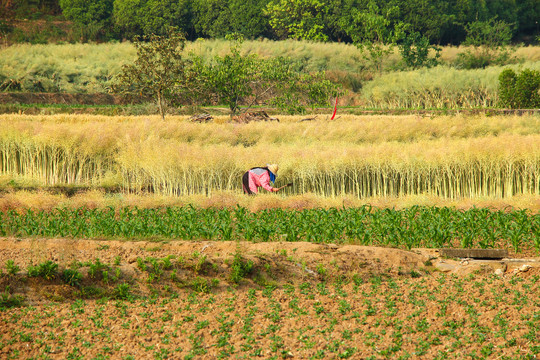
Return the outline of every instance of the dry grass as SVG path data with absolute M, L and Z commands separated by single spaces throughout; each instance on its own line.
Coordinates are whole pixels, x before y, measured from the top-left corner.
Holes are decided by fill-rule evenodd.
M 276 208 L 281 208 L 298 210 L 320 208 L 342 208 L 357 207 L 368 204 L 378 208 L 388 208 L 403 209 L 416 205 L 427 206 L 450 207 L 464 210 L 474 208 L 487 208 L 499 210 L 522 209 L 528 209 L 535 213 L 540 213 L 540 195 L 521 195 L 506 199 L 496 199 L 489 197 L 449 199 L 427 194 L 414 195 L 359 198 L 352 196 L 328 197 L 310 193 L 299 195 L 260 194 L 256 197 L 246 196 L 237 191 L 216 192 L 210 196 L 200 195 L 173 197 L 151 194 L 107 194 L 102 191 L 94 190 L 80 193 L 69 198 L 64 195 L 43 192 L 15 191 L 0 195 L 0 211 L 32 208 L 46 210 L 65 207 L 74 209 L 84 207 L 90 208 L 125 207 L 154 208 L 168 206 L 184 206 L 191 205 L 202 208 L 233 208 L 238 205 L 253 211 Z
M 539 195 L 540 187 L 540 119 L 536 116 L 452 116 L 432 117 L 404 116 L 344 116 L 336 121 L 319 120 L 299 123 L 300 117 L 283 117 L 280 123 L 231 124 L 220 121 L 214 124 L 197 124 L 187 121 L 185 117 L 171 117 L 166 122 L 154 117 L 113 117 L 78 115 L 44 116 L 1 115 L 0 120 L 0 175 L 4 175 L 4 184 L 48 186 L 58 184 L 71 184 L 98 187 L 122 187 L 126 193 L 152 191 L 165 196 L 212 195 L 216 193 L 239 190 L 241 173 L 254 166 L 274 162 L 280 164 L 278 183 L 294 181 L 294 187 L 286 190 L 287 195 L 310 193 L 333 197 L 353 196 L 362 198 L 429 194 L 446 198 L 506 198 L 520 194 Z
M 361 96 L 366 106 L 379 109 L 425 108 L 432 109 L 486 108 L 498 106 L 498 90 L 499 86 L 498 77 L 504 69 L 509 68 L 519 71 L 524 68 L 535 70 L 540 70 L 540 62 L 529 62 L 518 64 L 502 66 L 492 66 L 485 69 L 462 70 L 447 66 L 438 66 L 434 68 L 410 71 L 386 73 L 370 82 L 362 89 Z

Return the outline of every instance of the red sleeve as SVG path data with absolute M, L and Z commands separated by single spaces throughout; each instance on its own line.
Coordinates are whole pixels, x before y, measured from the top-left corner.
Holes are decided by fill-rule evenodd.
M 273 192 L 274 192 L 274 188 L 271 186 L 270 185 L 270 177 L 268 172 L 266 172 L 260 176 L 260 182 L 262 187 L 268 191 Z

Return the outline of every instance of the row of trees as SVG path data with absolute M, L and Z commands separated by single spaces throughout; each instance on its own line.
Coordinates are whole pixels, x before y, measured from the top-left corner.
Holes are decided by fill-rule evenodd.
M 476 22 L 484 22 L 495 19 L 508 25 L 514 39 L 534 41 L 539 32 L 540 1 L 536 0 L 313 0 L 88 0 L 1 0 L 0 8 L 7 15 L 10 9 L 33 6 L 60 10 L 67 19 L 71 20 L 82 29 L 87 40 L 129 39 L 137 35 L 166 34 L 170 27 L 177 27 L 191 40 L 201 37 L 210 38 L 221 38 L 230 33 L 238 33 L 249 39 L 259 38 L 282 39 L 288 38 L 323 41 L 358 41 L 371 40 L 382 41 L 392 33 L 422 34 L 430 44 L 459 44 L 466 39 L 467 27 Z M 374 26 L 379 30 L 374 34 L 371 30 Z
M 298 64 L 287 58 L 279 57 L 265 60 L 254 54 L 242 54 L 239 49 L 243 39 L 242 35 L 234 34 L 228 36 L 231 45 L 229 54 L 208 59 L 192 54 L 186 54 L 184 50 L 185 38 L 182 34 L 172 31 L 166 35 L 151 35 L 140 39 L 136 39 L 134 43 L 137 50 L 137 57 L 134 63 L 123 66 L 122 71 L 116 78 L 113 92 L 146 97 L 155 100 L 160 114 L 164 118 L 168 105 L 201 105 L 220 104 L 229 106 L 231 117 L 240 112 L 242 105 L 245 112 L 253 105 L 267 104 L 292 113 L 303 111 L 305 106 L 328 106 L 330 97 L 339 95 L 339 87 L 326 79 L 323 73 L 305 73 Z

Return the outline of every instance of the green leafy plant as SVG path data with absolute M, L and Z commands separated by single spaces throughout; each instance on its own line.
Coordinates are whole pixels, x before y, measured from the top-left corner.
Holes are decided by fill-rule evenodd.
M 50 260 L 44 262 L 35 266 L 30 265 L 28 268 L 28 277 L 41 277 L 47 280 L 53 279 L 57 276 L 58 268 L 58 264 Z
M 233 283 L 238 283 L 244 278 L 252 272 L 254 268 L 253 261 L 244 259 L 242 255 L 237 251 L 234 256 L 233 260 L 231 264 L 231 272 L 229 278 Z
M 255 54 L 242 54 L 240 48 L 244 38 L 235 33 L 227 38 L 231 42 L 229 53 L 223 56 L 216 56 L 206 64 L 201 57 L 193 56 L 193 63 L 192 72 L 197 74 L 196 83 L 201 85 L 198 90 L 201 101 L 208 102 L 214 99 L 219 103 L 229 106 L 231 118 L 239 113 L 242 105 L 246 107 L 242 111 L 246 112 L 254 104 L 266 103 L 291 112 L 302 112 L 305 106 L 328 106 L 329 99 L 338 92 L 338 86 L 325 79 L 323 72 L 309 73 L 304 71 L 290 59 L 279 57 L 264 59 Z
M 115 298 L 127 300 L 132 298 L 133 296 L 131 292 L 131 285 L 127 283 L 121 283 L 116 286 L 114 293 Z
M 368 61 L 370 67 L 380 74 L 383 72 L 383 60 L 391 54 L 395 45 L 396 39 L 401 33 L 402 24 L 393 22 L 399 12 L 398 6 L 380 7 L 374 0 L 367 1 L 366 8 L 353 8 L 349 18 L 342 18 L 342 25 L 346 30 L 347 34 L 352 38 L 353 42 L 363 53 L 364 59 Z
M 412 32 L 403 36 L 403 38 L 397 45 L 405 65 L 409 68 L 415 69 L 423 67 L 432 67 L 438 65 L 440 56 L 441 48 L 430 44 L 429 39 L 425 36 L 417 32 Z M 434 51 L 435 53 L 434 57 L 430 57 L 430 51 Z
M 79 286 L 82 279 L 82 275 L 78 270 L 72 269 L 64 269 L 61 275 L 61 279 L 66 283 L 72 286 Z
M 497 20 L 495 17 L 487 21 L 475 21 L 465 25 L 467 36 L 463 44 L 471 46 L 471 49 L 459 54 L 455 66 L 466 69 L 484 68 L 492 64 L 503 64 L 509 60 L 511 51 L 508 46 L 513 34 L 513 25 L 501 20 Z
M 20 267 L 14 263 L 14 260 L 10 259 L 6 261 L 6 270 L 8 275 L 15 275 L 20 271 Z
M 6 309 L 8 308 L 19 307 L 23 306 L 24 302 L 24 297 L 20 295 L 14 295 L 9 292 L 9 287 L 5 287 L 7 288 L 3 291 L 5 292 L 0 293 L 0 310 Z
M 324 17 L 328 11 L 328 5 L 318 0 L 276 0 L 268 2 L 264 13 L 269 17 L 269 25 L 283 38 L 290 38 L 300 40 L 307 40 L 324 41 L 328 40 L 328 36 L 324 33 L 325 25 Z
M 499 102 L 501 106 L 514 109 L 536 109 L 540 107 L 540 72 L 535 70 L 523 69 L 518 75 L 513 69 L 505 69 L 499 76 Z

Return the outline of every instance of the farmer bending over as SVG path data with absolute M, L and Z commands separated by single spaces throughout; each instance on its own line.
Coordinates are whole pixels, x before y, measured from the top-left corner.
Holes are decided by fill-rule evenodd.
M 258 194 L 258 188 L 262 187 L 268 191 L 272 192 L 276 192 L 293 184 L 288 184 L 279 188 L 271 187 L 270 182 L 274 183 L 278 170 L 278 164 L 267 164 L 267 167 L 256 167 L 251 169 L 244 174 L 242 180 L 244 193 L 251 195 Z

